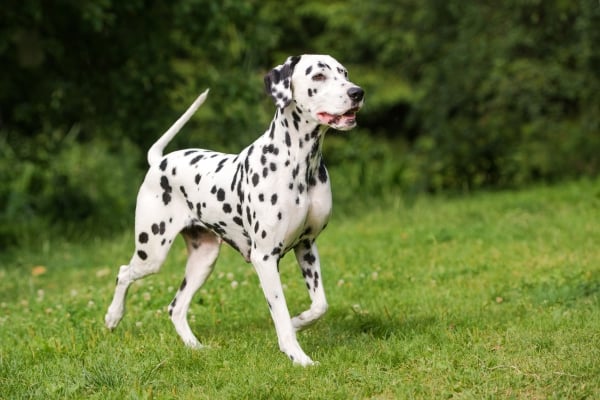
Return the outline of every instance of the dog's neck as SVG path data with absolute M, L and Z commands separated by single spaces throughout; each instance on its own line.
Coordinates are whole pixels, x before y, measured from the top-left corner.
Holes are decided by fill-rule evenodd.
M 296 170 L 293 174 L 301 178 L 305 177 L 306 181 L 309 185 L 314 182 L 318 175 L 322 160 L 322 146 L 325 133 L 329 127 L 312 120 L 312 118 L 304 116 L 302 111 L 292 103 L 292 104 L 284 109 L 277 109 L 275 116 L 264 136 L 267 141 L 280 151 L 289 153 L 283 155 Z

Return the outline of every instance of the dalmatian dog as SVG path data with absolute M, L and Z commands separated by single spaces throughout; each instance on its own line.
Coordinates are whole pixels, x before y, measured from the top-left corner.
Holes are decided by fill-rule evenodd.
M 188 347 L 197 348 L 203 347 L 191 330 L 187 320 L 187 313 L 193 296 L 211 274 L 223 240 L 237 250 L 255 268 L 275 326 L 280 349 L 296 364 L 304 366 L 314 364 L 298 344 L 296 332 L 314 322 L 324 314 L 328 307 L 322 281 L 320 261 L 315 240 L 326 225 L 332 208 L 332 199 L 328 173 L 322 159 L 321 149 L 325 133 L 329 128 L 345 131 L 356 126 L 356 114 L 364 103 L 364 90 L 348 80 L 347 70 L 330 55 L 304 55 L 291 57 L 268 73 L 264 79 L 266 90 L 277 106 L 274 118 L 264 134 L 238 154 L 226 154 L 200 149 L 179 150 L 163 156 L 164 148 L 206 99 L 208 90 L 201 94 L 188 109 L 148 151 L 149 169 L 138 194 L 135 218 L 135 250 L 129 264 L 120 267 L 114 297 L 105 317 L 106 326 L 112 331 L 123 317 L 126 293 L 131 283 L 150 274 L 158 272 L 176 236 L 181 233 L 185 241 L 188 253 L 184 279 L 168 308 L 170 317 L 177 332 Z M 290 249 L 294 252 L 310 295 L 311 304 L 309 309 L 292 318 L 288 310 L 278 270 L 279 261 Z

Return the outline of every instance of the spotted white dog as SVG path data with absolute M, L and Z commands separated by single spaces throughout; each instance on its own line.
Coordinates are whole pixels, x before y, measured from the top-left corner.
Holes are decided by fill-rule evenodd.
M 332 57 L 325 55 L 304 55 L 290 58 L 265 76 L 266 91 L 274 98 L 277 108 L 273 121 L 265 133 L 237 155 L 198 149 L 179 150 L 163 156 L 163 149 L 205 100 L 208 91 L 204 92 L 161 138 L 148 151 L 149 170 L 138 193 L 135 221 L 136 249 L 128 265 L 121 265 L 113 300 L 105 317 L 107 328 L 114 329 L 123 317 L 125 297 L 130 283 L 150 274 L 158 272 L 175 237 L 181 232 L 185 240 L 189 254 L 184 278 L 179 290 L 169 307 L 169 313 L 176 330 L 187 346 L 198 349 L 201 345 L 188 326 L 187 313 L 192 297 L 212 272 L 222 241 L 228 243 L 255 267 L 275 325 L 280 348 L 294 363 L 306 366 L 314 363 L 300 347 L 295 332 L 314 322 L 326 312 L 327 305 L 315 239 L 327 224 L 332 204 L 328 173 L 322 161 L 321 150 L 324 135 L 329 127 L 347 131 L 356 125 L 356 113 L 363 104 L 364 91 L 348 80 L 347 70 Z M 312 300 L 309 309 L 291 319 L 286 303 L 278 270 L 279 259 L 293 248 Z

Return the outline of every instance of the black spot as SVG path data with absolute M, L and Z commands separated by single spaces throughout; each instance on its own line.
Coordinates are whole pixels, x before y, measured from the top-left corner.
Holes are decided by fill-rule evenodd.
M 164 190 L 162 197 L 164 204 L 166 205 L 170 202 L 171 198 L 170 192 L 171 193 L 172 192 L 172 188 L 169 183 L 168 178 L 165 176 L 161 176 L 160 183 L 161 188 Z
M 167 166 L 167 160 L 165 157 L 160 164 L 159 167 L 161 171 L 165 171 Z
M 267 233 L 264 229 L 261 234 L 261 237 L 264 239 L 267 235 Z
M 246 214 L 249 225 L 250 224 L 252 223 L 251 211 L 248 205 L 246 208 Z
M 290 135 L 288 131 L 286 131 L 285 134 L 285 143 L 287 147 L 291 147 L 291 139 Z
M 223 167 L 223 166 L 227 160 L 228 159 L 222 159 L 219 163 L 216 170 L 215 171 L 215 172 L 219 172 Z
M 315 137 L 319 136 L 319 127 L 317 126 L 311 133 L 311 138 L 317 138 Z
M 146 260 L 147 258 L 147 253 L 141 250 L 138 250 L 137 253 L 138 257 L 143 260 Z
M 276 164 L 272 162 L 273 163 L 270 163 L 269 167 L 271 171 L 275 171 L 277 170 L 277 166 Z
M 159 231 L 160 235 L 163 235 L 165 232 L 166 226 L 164 221 L 162 222 L 160 222 L 159 227 Z
M 169 193 L 172 192 L 172 188 L 170 185 L 167 177 L 163 175 L 160 180 L 160 185 L 161 187 L 164 191 Z
M 319 180 L 323 183 L 326 183 L 328 179 L 327 174 L 327 172 L 325 166 L 323 162 L 321 162 L 319 166 L 319 172 L 318 176 Z
M 186 198 L 188 197 L 184 186 L 180 186 L 180 190 L 184 197 Z
M 190 161 L 190 165 L 194 165 L 195 164 L 200 160 L 204 158 L 204 155 L 200 154 L 195 157 Z
M 277 194 L 273 194 L 271 198 L 271 204 L 274 205 L 277 203 L 278 198 Z
M 184 156 L 187 156 L 195 153 L 199 151 L 197 150 L 188 150 L 184 152 Z
M 281 253 L 281 249 L 280 247 L 276 247 L 272 250 L 271 255 L 277 255 Z
M 274 137 L 275 124 L 274 121 L 273 121 L 270 126 L 270 132 L 269 136 L 272 140 Z
M 268 175 L 268 169 L 266 166 L 264 169 L 263 167 L 263 171 L 262 174 L 263 178 L 266 178 Z
M 261 165 L 265 165 L 267 161 L 266 157 L 263 153 L 263 155 L 261 155 L 261 160 L 260 158 L 261 164 Z
M 298 186 L 299 193 L 302 194 L 304 190 L 305 189 L 304 184 L 300 183 Z
M 256 172 L 252 177 L 252 182 L 254 186 L 257 186 L 260 177 L 259 176 Z
M 201 179 L 200 173 L 199 175 L 198 173 L 195 177 L 195 181 L 196 185 L 199 184 L 199 183 Z
M 258 196 L 258 198 L 260 202 L 264 202 L 264 194 L 262 193 L 261 192 Z
M 176 168 L 175 166 L 172 170 L 172 175 L 175 176 L 176 174 Z
M 264 146 L 263 149 L 263 154 L 271 153 L 275 155 L 278 155 L 279 153 L 279 149 L 276 147 L 272 143 L 267 146 Z
M 151 229 L 153 234 L 156 235 L 159 233 L 159 225 L 157 224 L 152 224 Z
M 265 255 L 263 258 L 263 261 L 267 261 L 269 259 L 269 255 Z
M 279 221 L 280 220 L 282 219 L 282 214 L 280 211 L 277 216 Z
M 313 93 L 312 89 L 309 88 L 308 91 L 308 96 L 311 97 L 312 97 Z
M 242 218 L 238 217 L 240 216 L 235 216 L 233 219 L 234 223 L 235 223 L 240 226 L 243 226 L 243 222 Z
M 141 234 L 140 232 L 138 239 L 140 243 L 147 243 L 149 239 L 149 237 L 147 233 L 146 232 L 142 232 Z
M 184 290 L 187 284 L 187 280 L 184 276 L 184 278 L 181 284 L 179 289 L 180 291 Z
M 310 66 L 306 69 L 305 74 L 308 75 L 312 72 L 312 68 L 314 67 Z
M 316 260 L 315 256 L 311 253 L 306 253 L 303 258 L 308 264 L 313 265 Z
M 230 204 L 229 203 L 225 203 L 223 206 L 223 211 L 228 214 L 232 212 L 232 208 Z
M 225 197 L 225 191 L 221 188 L 219 188 L 217 192 L 217 200 L 220 201 L 224 201 Z

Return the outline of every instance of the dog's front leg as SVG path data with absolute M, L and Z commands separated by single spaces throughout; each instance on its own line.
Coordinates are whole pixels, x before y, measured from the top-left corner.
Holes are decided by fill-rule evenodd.
M 296 258 L 305 280 L 311 301 L 311 305 L 309 309 L 301 313 L 292 319 L 292 323 L 295 330 L 300 330 L 310 325 L 318 320 L 327 310 L 328 306 L 322 281 L 319 255 L 316 244 L 312 241 L 307 239 L 299 244 L 294 248 Z
M 286 302 L 278 270 L 279 254 L 266 254 L 254 251 L 251 256 L 251 260 L 257 272 L 262 289 L 266 298 L 277 333 L 280 350 L 286 354 L 295 364 L 306 366 L 314 364 L 310 357 L 306 355 L 299 345 Z

